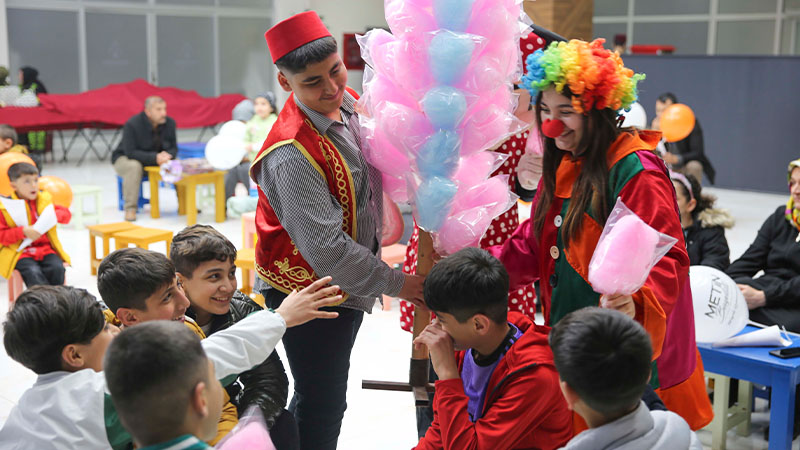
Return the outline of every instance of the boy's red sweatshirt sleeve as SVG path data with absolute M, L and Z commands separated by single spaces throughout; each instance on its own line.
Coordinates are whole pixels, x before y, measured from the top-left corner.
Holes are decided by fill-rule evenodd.
M 468 398 L 464 392 L 461 379 L 440 380 L 435 383 L 436 389 L 434 400 L 434 422 L 426 434 L 419 442 L 416 449 L 450 449 L 454 450 L 500 448 L 514 448 L 531 430 L 539 428 L 552 412 L 558 403 L 563 401 L 556 372 L 545 366 L 539 366 L 507 381 L 502 396 L 494 401 L 483 417 L 473 424 L 467 411 Z M 543 439 L 535 447 L 542 449 L 558 448 L 566 442 L 547 442 L 546 433 L 542 433 Z
M 24 239 L 23 227 L 21 226 L 10 228 L 7 223 L 4 216 L 0 213 L 0 245 L 5 246 L 9 246 L 13 244 L 17 243 Z

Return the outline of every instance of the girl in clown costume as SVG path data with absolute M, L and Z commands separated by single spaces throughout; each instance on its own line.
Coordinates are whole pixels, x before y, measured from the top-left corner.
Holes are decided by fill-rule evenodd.
M 692 302 L 688 274 L 689 264 L 673 186 L 664 163 L 654 152 L 661 133 L 620 128 L 619 110 L 630 107 L 637 97 L 637 83 L 645 77 L 625 67 L 619 55 L 603 48 L 603 39 L 589 43 L 577 40 L 553 43 L 527 57 L 527 72 L 522 83 L 530 92 L 535 105 L 536 119 L 544 141 L 543 173 L 533 204 L 531 219 L 523 223 L 506 242 L 489 250 L 508 268 L 512 288 L 518 288 L 540 279 L 540 298 L 546 323 L 552 326 L 569 312 L 588 306 L 602 306 L 622 311 L 641 323 L 650 334 L 655 355 L 651 383 L 669 409 L 679 414 L 696 430 L 709 423 L 713 415 L 705 389 L 702 365 L 695 343 Z M 617 198 L 653 228 L 679 240 L 652 269 L 643 287 L 633 295 L 599 296 L 588 282 L 588 266 L 608 216 Z

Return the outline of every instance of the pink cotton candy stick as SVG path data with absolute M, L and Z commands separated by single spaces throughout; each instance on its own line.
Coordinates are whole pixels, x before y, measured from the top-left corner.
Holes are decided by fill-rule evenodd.
M 659 259 L 657 249 L 660 238 L 659 233 L 644 222 L 637 216 L 631 213 L 618 219 L 608 233 L 604 232 L 596 248 L 589 267 L 589 281 L 596 292 L 607 295 L 622 294 L 629 295 L 639 290 L 644 283 L 654 263 Z
M 246 423 L 244 426 L 238 427 L 223 440 L 217 448 L 220 450 L 276 450 L 265 424 L 258 421 L 254 420 Z

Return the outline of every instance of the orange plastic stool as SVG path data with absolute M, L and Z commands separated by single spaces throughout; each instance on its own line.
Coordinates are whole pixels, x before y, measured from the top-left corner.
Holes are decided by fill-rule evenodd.
M 158 229 L 154 228 L 137 227 L 129 230 L 119 232 L 114 235 L 117 249 L 127 248 L 130 244 L 140 248 L 148 249 L 150 244 L 161 242 L 166 242 L 166 255 L 169 256 L 169 252 L 173 236 L 173 232 L 169 230 Z
M 87 226 L 89 231 L 90 253 L 90 271 L 91 275 L 96 275 L 99 264 L 110 252 L 110 240 L 115 233 L 139 227 L 129 222 L 118 222 L 116 223 L 103 224 Z M 96 238 L 102 238 L 102 254 L 97 257 L 97 251 Z
M 251 296 L 253 285 L 251 281 L 251 271 L 255 272 L 255 250 L 252 248 L 246 248 L 238 251 L 235 266 L 240 268 L 242 271 L 242 285 L 240 291 Z

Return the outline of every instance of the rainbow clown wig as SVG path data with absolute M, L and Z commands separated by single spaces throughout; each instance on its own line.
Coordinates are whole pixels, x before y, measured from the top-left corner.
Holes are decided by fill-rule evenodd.
M 522 79 L 523 86 L 529 90 L 534 101 L 540 92 L 554 86 L 557 92 L 562 93 L 566 85 L 572 94 L 572 103 L 575 111 L 585 114 L 593 108 L 600 110 L 607 108 L 615 110 L 623 109 L 628 110 L 637 99 L 637 83 L 645 78 L 645 74 L 635 74 L 632 70 L 625 67 L 619 55 L 604 48 L 605 39 L 596 39 L 590 43 L 579 40 L 553 42 L 545 49 L 538 50 L 526 58 L 527 73 Z

